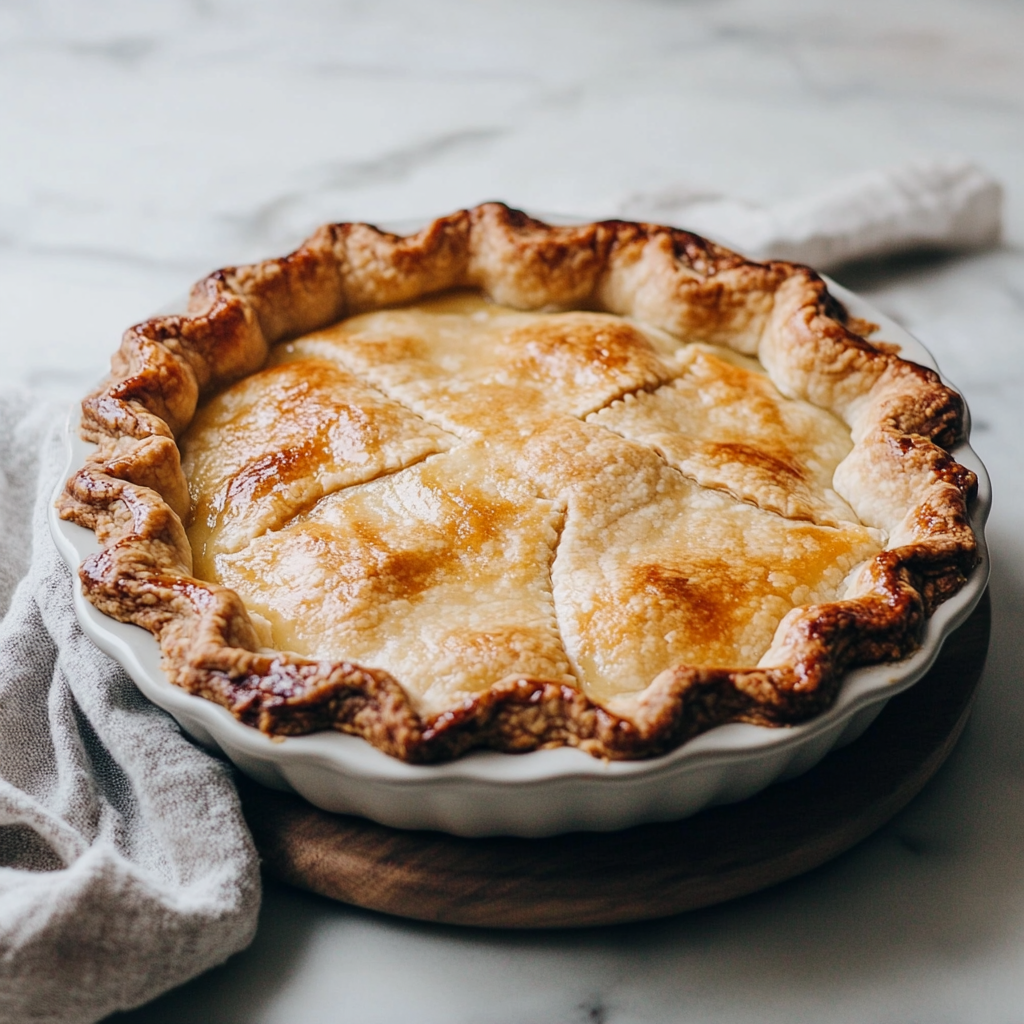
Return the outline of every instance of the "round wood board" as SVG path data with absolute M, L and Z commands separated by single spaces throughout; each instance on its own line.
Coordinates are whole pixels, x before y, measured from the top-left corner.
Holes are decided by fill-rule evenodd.
M 832 754 L 802 777 L 773 786 L 742 803 L 713 808 L 682 821 L 642 826 L 615 833 L 577 833 L 543 839 L 490 838 L 467 839 L 434 832 L 400 831 L 359 818 L 325 813 L 296 796 L 268 790 L 240 779 L 244 809 L 267 870 L 286 882 L 355 905 L 415 919 L 474 926 L 523 928 L 601 925 L 661 917 L 745 895 L 810 870 L 854 846 L 902 809 L 922 788 L 949 755 L 968 718 L 988 648 L 991 613 L 987 592 L 969 620 L 948 640 L 935 666 L 919 683 L 893 699 L 858 741 Z

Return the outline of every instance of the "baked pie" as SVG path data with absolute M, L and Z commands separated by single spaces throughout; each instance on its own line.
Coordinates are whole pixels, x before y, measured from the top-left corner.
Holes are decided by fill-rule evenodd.
M 290 257 L 217 272 L 194 287 L 187 315 L 155 318 L 127 331 L 108 382 L 83 402 L 82 434 L 98 446 L 64 491 L 59 514 L 94 530 L 103 548 L 80 567 L 84 593 L 100 610 L 155 634 L 169 679 L 271 735 L 341 729 L 407 761 L 437 761 L 479 746 L 514 752 L 567 744 L 608 759 L 654 756 L 724 721 L 794 724 L 827 708 L 848 668 L 907 656 L 932 609 L 962 586 L 977 557 L 966 509 L 977 481 L 945 451 L 961 436 L 962 402 L 934 373 L 871 343 L 811 269 L 783 262 L 756 263 L 682 230 L 620 221 L 556 228 L 495 203 L 439 219 L 414 236 L 399 237 L 362 224 L 326 225 Z

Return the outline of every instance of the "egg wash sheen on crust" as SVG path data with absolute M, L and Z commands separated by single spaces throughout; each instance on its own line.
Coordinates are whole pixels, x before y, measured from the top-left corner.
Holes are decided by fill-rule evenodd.
M 400 682 L 420 715 L 437 715 L 505 680 L 523 678 L 567 684 L 626 716 L 652 681 L 674 665 L 737 667 L 770 664 L 778 626 L 792 609 L 841 599 L 856 569 L 883 549 L 885 535 L 864 525 L 831 486 L 835 469 L 853 448 L 848 426 L 827 410 L 781 394 L 756 360 L 714 345 L 681 341 L 660 330 L 607 312 L 520 312 L 466 290 L 357 316 L 276 346 L 265 368 L 226 388 L 201 407 L 180 443 L 193 506 L 188 530 L 197 578 L 229 587 L 241 596 L 266 647 L 384 670 Z

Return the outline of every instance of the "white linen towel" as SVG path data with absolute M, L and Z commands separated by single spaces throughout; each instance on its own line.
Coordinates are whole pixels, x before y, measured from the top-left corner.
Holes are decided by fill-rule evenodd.
M 258 862 L 226 767 L 185 740 L 171 719 L 142 698 L 122 669 L 92 645 L 78 627 L 71 598 L 72 578 L 50 540 L 45 513 L 61 468 L 59 433 L 64 412 L 19 395 L 0 394 L 0 762 L 0 1024 L 41 1021 L 53 1024 L 82 1024 L 139 1004 L 224 960 L 252 940 L 259 900 Z M 819 196 L 762 210 L 718 197 L 710 199 L 677 190 L 631 197 L 619 212 L 689 226 L 754 255 L 784 257 L 822 266 L 923 245 L 965 249 L 998 241 L 1001 191 L 991 178 L 971 165 L 946 163 L 912 165 L 844 182 Z
M 216 964 L 252 941 L 260 897 L 258 862 L 227 767 L 191 744 L 169 717 L 142 697 L 124 671 L 83 636 L 72 607 L 72 578 L 51 541 L 45 513 L 63 461 L 59 425 L 66 412 L 9 392 L 0 394 L 0 730 L 0 1022 L 92 1022 L 118 1009 L 136 1006 Z
M 988 173 L 970 162 L 953 159 L 915 161 L 846 178 L 819 193 L 763 208 L 722 196 L 676 188 L 634 194 L 620 204 L 620 215 L 671 224 L 697 232 L 755 258 L 786 259 L 826 271 L 847 262 L 917 249 L 962 251 L 995 245 L 1000 239 L 1003 189 Z

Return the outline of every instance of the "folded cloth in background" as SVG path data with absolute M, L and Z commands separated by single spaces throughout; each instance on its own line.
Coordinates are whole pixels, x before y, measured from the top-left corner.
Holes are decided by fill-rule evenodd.
M 843 179 L 822 192 L 765 208 L 716 195 L 678 188 L 635 194 L 621 204 L 619 212 L 624 216 L 672 224 L 697 232 L 751 257 L 783 259 L 806 264 L 823 271 L 847 262 L 917 249 L 962 251 L 993 246 L 1000 239 L 1003 195 L 1001 186 L 983 169 L 963 160 L 929 160 L 912 162 Z
M 94 1021 L 117 1009 L 135 1006 L 211 967 L 246 945 L 254 933 L 259 900 L 258 863 L 227 768 L 186 741 L 170 718 L 143 699 L 122 669 L 92 645 L 77 624 L 72 601 L 72 578 L 49 537 L 46 511 L 62 465 L 59 423 L 65 412 L 14 394 L 0 394 L 0 762 L 0 1024 L 32 1020 L 66 1024 Z M 625 215 L 681 224 L 756 256 L 794 259 L 824 268 L 849 260 L 922 247 L 964 249 L 993 244 L 999 239 L 1001 189 L 987 174 L 966 163 L 914 164 L 858 177 L 811 198 L 762 209 L 722 198 L 676 191 L 634 195 L 619 211 Z
M 90 642 L 80 630 L 72 604 L 72 578 L 50 539 L 46 510 L 63 463 L 59 424 L 66 412 L 17 394 L 0 394 L 0 712 L 0 1022 L 87 1022 L 144 1002 L 216 964 L 248 944 L 254 934 L 260 894 L 257 859 L 227 767 L 189 743 L 169 717 L 142 697 L 124 671 Z

